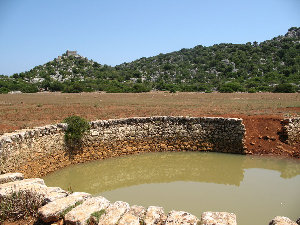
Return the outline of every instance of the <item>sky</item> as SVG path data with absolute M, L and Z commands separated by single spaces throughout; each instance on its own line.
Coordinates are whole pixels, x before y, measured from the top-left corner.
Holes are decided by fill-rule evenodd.
M 290 27 L 300 27 L 300 0 L 125 0 L 0 0 L 0 74 L 9 75 L 30 70 L 34 67 L 45 63 L 61 55 L 67 50 L 77 50 L 79 54 L 100 63 L 114 66 L 125 62 L 129 62 L 144 57 L 154 56 L 161 53 L 166 53 L 179 50 L 183 48 L 191 48 L 197 45 L 209 46 L 221 43 L 242 43 L 268 40 L 279 35 L 284 35 Z

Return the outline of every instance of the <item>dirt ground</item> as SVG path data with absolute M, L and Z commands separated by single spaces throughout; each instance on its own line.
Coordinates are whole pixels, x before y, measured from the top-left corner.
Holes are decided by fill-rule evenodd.
M 4 94 L 0 95 L 0 134 L 17 130 L 61 122 L 66 117 L 72 115 L 78 115 L 90 120 L 148 116 L 164 116 L 168 115 L 179 116 L 192 116 L 199 117 L 203 116 L 234 117 L 243 119 L 247 131 L 246 138 L 247 154 L 280 155 L 289 157 L 300 158 L 300 145 L 298 144 L 291 146 L 280 141 L 278 133 L 281 128 L 280 122 L 283 118 L 291 116 L 300 116 L 300 93 L 294 93 L 290 94 L 274 93 L 185 93 L 150 92 L 137 94 L 129 93 L 116 94 L 102 93 L 81 93 L 77 94 L 53 93 L 17 94 Z

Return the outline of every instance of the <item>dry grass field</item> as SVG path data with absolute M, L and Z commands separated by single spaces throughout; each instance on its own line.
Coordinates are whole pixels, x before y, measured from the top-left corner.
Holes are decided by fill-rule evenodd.
M 168 115 L 185 116 L 240 116 L 271 115 L 277 116 L 294 115 L 300 115 L 300 93 L 286 94 L 260 93 L 230 93 L 226 94 L 220 93 L 178 93 L 174 94 L 162 92 L 151 92 L 138 94 L 128 93 L 117 94 L 101 93 L 83 93 L 75 94 L 53 93 L 17 94 L 4 94 L 0 95 L 0 133 L 13 131 L 13 130 L 61 122 L 66 117 L 74 114 L 79 115 L 89 120 L 142 116 Z
M 290 94 L 260 93 L 183 93 L 150 92 L 137 94 L 131 93 L 123 93 L 119 94 L 107 93 L 80 93 L 76 94 L 54 93 L 12 94 L 4 94 L 0 95 L 0 134 L 24 128 L 28 128 L 61 122 L 66 117 L 72 115 L 78 115 L 90 120 L 120 118 L 131 117 L 172 115 L 175 116 L 213 116 L 236 117 L 243 118 L 247 131 L 246 144 L 248 148 L 249 154 L 275 154 L 292 155 L 299 158 L 300 154 L 299 146 L 288 146 L 278 140 L 277 133 L 280 128 L 280 120 L 286 116 L 300 116 L 300 93 L 294 93 Z M 265 140 L 260 137 L 265 136 L 276 137 L 276 141 Z

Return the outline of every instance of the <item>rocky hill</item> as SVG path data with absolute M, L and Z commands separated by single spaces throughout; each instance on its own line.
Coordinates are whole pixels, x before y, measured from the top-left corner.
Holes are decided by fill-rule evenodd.
M 227 92 L 242 91 L 253 92 L 260 91 L 293 92 L 299 90 L 300 84 L 300 27 L 291 27 L 286 34 L 260 43 L 255 42 L 243 44 L 222 43 L 207 47 L 199 45 L 195 47 L 147 58 L 142 58 L 129 63 L 125 63 L 114 67 L 103 65 L 78 55 L 68 55 L 68 52 L 45 64 L 36 67 L 29 71 L 13 75 L 12 77 L 0 76 L 0 92 L 7 92 L 13 90 L 20 90 L 24 92 L 33 92 L 41 90 L 72 92 L 91 91 L 126 92 L 138 92 L 154 90 L 185 91 L 202 91 L 209 92 L 214 91 Z

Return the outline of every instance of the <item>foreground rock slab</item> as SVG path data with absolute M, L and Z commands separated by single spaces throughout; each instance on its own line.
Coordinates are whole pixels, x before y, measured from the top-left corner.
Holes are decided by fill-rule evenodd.
M 33 179 L 28 179 L 17 181 L 0 184 L 0 196 L 1 196 L 5 197 L 10 195 L 14 192 L 18 192 L 22 190 L 30 190 L 34 187 L 36 186 L 41 187 L 47 187 L 42 179 L 38 178 L 31 178 Z
M 110 203 L 106 198 L 100 196 L 98 197 L 89 198 L 80 205 L 76 207 L 69 212 L 65 215 L 65 220 L 66 224 L 82 225 L 86 225 L 89 218 L 90 218 L 91 214 L 99 211 L 104 210 L 108 207 Z
M 69 209 L 72 210 L 72 206 L 73 208 L 77 202 L 80 202 L 85 200 L 91 196 L 90 194 L 82 192 L 74 192 L 74 193 L 66 197 L 58 199 L 45 205 L 38 210 L 39 217 L 45 222 L 49 222 L 56 221 L 61 217 L 62 217 L 65 211 Z
M 269 224 L 270 225 L 297 225 L 297 223 L 293 221 L 286 217 L 278 216 L 274 218 Z
M 19 180 L 23 180 L 24 179 L 24 175 L 21 173 L 8 173 L 0 175 L 0 184 L 11 182 Z
M 197 225 L 199 221 L 200 222 L 198 218 L 195 216 L 189 213 L 182 211 L 176 211 L 172 210 L 174 211 L 169 212 L 168 217 L 167 215 L 166 225 L 186 224 L 190 224 Z
M 203 225 L 237 225 L 236 219 L 236 215 L 232 213 L 224 212 L 204 212 L 203 214 L 202 212 L 201 220 L 200 224 Z
M 33 178 L 31 179 L 27 179 L 10 182 L 2 184 L 0 184 L 0 196 L 5 197 L 9 196 L 10 195 L 15 192 L 25 191 L 29 191 L 34 194 L 37 195 L 42 196 L 44 199 L 45 203 L 47 203 L 66 196 L 68 192 L 58 187 L 47 187 L 45 184 L 43 179 L 37 178 Z
M 145 222 L 146 225 L 155 224 L 160 224 L 164 222 L 166 218 L 164 213 L 164 209 L 161 207 L 153 206 L 149 206 L 149 208 L 147 210 L 144 222 Z
M 139 206 L 134 205 L 130 207 L 129 211 L 124 214 L 120 220 L 118 224 L 121 225 L 141 225 L 144 220 L 145 215 L 146 211 L 145 207 Z
M 115 225 L 120 219 L 122 215 L 126 213 L 129 209 L 130 208 L 128 203 L 121 201 L 116 201 L 116 202 L 110 205 L 109 206 L 106 210 L 106 214 L 100 217 L 98 225 Z

